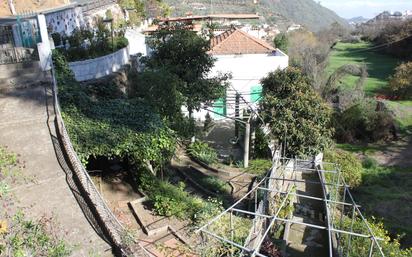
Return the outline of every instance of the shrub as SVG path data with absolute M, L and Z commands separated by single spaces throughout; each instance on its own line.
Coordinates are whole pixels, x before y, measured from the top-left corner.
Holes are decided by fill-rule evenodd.
M 366 169 L 372 169 L 377 167 L 378 166 L 378 162 L 373 158 L 369 156 L 367 156 L 362 162 L 362 166 Z
M 254 174 L 266 174 L 269 169 L 271 169 L 272 165 L 272 161 L 269 159 L 253 159 L 255 160 L 250 160 L 249 165 L 249 167 L 245 169 L 246 172 Z
M 194 158 L 209 165 L 215 163 L 217 160 L 217 152 L 206 143 L 200 141 L 196 141 L 188 146 L 188 153 Z
M 255 133 L 254 152 L 253 151 L 254 158 L 270 158 L 271 156 L 271 152 L 269 146 L 269 141 L 268 139 L 261 128 L 257 128 Z
M 362 181 L 362 171 L 363 171 L 361 162 L 357 158 L 356 156 L 349 152 L 337 149 L 333 150 L 328 150 L 324 152 L 324 157 L 325 161 L 335 163 L 339 165 L 344 179 L 347 184 L 351 187 L 356 187 L 360 185 Z
M 212 176 L 206 176 L 199 179 L 194 178 L 199 184 L 214 192 L 219 194 L 222 193 L 230 193 L 231 189 L 229 185 L 224 181 L 216 177 Z
M 337 112 L 334 114 L 333 121 L 335 129 L 335 137 L 339 143 L 352 143 L 358 141 L 376 142 L 382 140 L 389 140 L 394 138 L 395 126 L 395 122 L 393 117 L 389 111 L 385 110 L 377 110 L 377 102 L 373 100 L 368 100 L 357 104 L 356 104 L 342 112 Z
M 61 37 L 57 32 L 52 35 L 55 42 L 60 42 L 64 44 L 67 40 L 70 46 L 68 49 L 63 48 L 59 48 L 58 51 L 62 53 L 70 62 L 91 59 L 106 55 L 123 48 L 129 44 L 127 38 L 124 37 L 123 33 L 119 33 L 112 38 L 110 31 L 105 28 L 105 26 L 98 26 L 96 33 L 85 29 L 75 30 L 72 35 L 65 37 Z
M 384 227 L 383 223 L 369 218 L 368 223 L 375 236 L 383 239 L 383 241 L 379 241 L 379 243 L 385 256 L 402 257 L 412 257 L 412 248 L 406 249 L 401 249 L 400 244 L 398 238 L 392 239 L 389 234 L 389 233 Z M 369 250 L 371 243 L 370 238 L 358 237 L 353 237 L 353 235 L 351 239 L 350 256 L 357 257 L 363 257 L 369 255 Z M 352 226 L 353 231 L 359 233 L 369 234 L 369 233 L 363 221 L 359 218 L 355 217 L 353 224 L 351 219 L 345 216 L 343 220 L 343 227 L 348 229 Z M 340 242 L 344 249 L 347 249 L 349 242 L 349 237 L 346 235 L 341 237 Z M 374 248 L 374 253 L 378 252 L 376 245 Z
M 412 62 L 408 62 L 400 65 L 395 69 L 395 73 L 394 75 L 390 77 L 390 80 L 389 85 L 393 95 L 402 99 L 412 99 Z
M 202 199 L 192 196 L 184 190 L 185 188 L 185 183 L 180 183 L 177 187 L 169 183 L 170 182 L 161 181 L 148 172 L 143 172 L 139 177 L 139 187 L 145 192 L 146 192 L 149 198 L 154 203 L 154 210 L 158 215 L 169 216 L 173 216 L 182 219 L 193 219 L 198 212 L 202 209 L 203 205 Z

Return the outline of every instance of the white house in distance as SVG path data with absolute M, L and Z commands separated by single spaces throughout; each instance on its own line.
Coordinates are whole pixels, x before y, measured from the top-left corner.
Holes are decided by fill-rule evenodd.
M 241 29 L 236 28 L 232 28 L 214 37 L 211 41 L 211 49 L 209 53 L 217 59 L 210 75 L 216 75 L 219 73 L 232 73 L 232 78 L 229 82 L 231 84 L 227 90 L 225 99 L 220 99 L 206 109 L 213 110 L 209 114 L 215 119 L 221 119 L 225 117 L 221 115 L 235 117 L 235 105 L 234 100 L 237 93 L 241 94 L 240 109 L 244 109 L 247 105 L 245 101 L 250 105 L 256 105 L 261 96 L 262 88 L 259 81 L 263 78 L 270 72 L 288 67 L 289 57 L 284 53 L 264 41 L 254 37 Z M 204 109 L 192 114 L 196 120 L 204 120 L 208 111 Z

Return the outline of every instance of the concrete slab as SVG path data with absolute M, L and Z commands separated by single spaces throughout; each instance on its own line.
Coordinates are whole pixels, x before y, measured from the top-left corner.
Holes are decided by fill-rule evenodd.
M 95 231 L 88 221 L 78 203 L 70 187 L 65 173 L 57 159 L 50 132 L 55 133 L 53 118 L 47 119 L 46 91 L 44 86 L 35 86 L 22 89 L 13 89 L 0 95 L 0 145 L 5 146 L 12 151 L 20 155 L 20 159 L 25 162 L 22 173 L 33 181 L 29 180 L 18 185 L 14 185 L 12 189 L 17 199 L 15 206 L 25 209 L 27 216 L 33 218 L 38 218 L 44 215 L 53 215 L 56 219 L 57 224 L 62 228 L 65 240 L 72 245 L 76 246 L 72 256 L 112 256 L 111 248 Z

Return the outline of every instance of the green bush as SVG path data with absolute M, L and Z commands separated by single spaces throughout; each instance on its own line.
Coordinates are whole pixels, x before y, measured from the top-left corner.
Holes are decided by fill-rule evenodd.
M 113 52 L 121 49 L 125 47 L 129 44 L 127 38 L 125 38 L 123 33 L 119 33 L 112 38 L 111 33 L 105 26 L 98 26 L 98 29 L 96 33 L 90 32 L 92 31 L 82 29 L 80 30 L 76 30 L 69 36 L 65 37 L 61 37 L 57 32 L 52 35 L 55 43 L 60 42 L 64 44 L 67 40 L 70 46 L 68 49 L 62 48 L 56 49 L 60 52 L 71 62 L 89 59 L 97 58 L 101 56 L 107 55 Z
M 373 100 L 368 100 L 361 103 L 356 104 L 342 112 L 336 112 L 333 117 L 333 121 L 335 129 L 335 137 L 339 143 L 351 143 L 359 141 L 374 142 L 382 140 L 388 140 L 394 138 L 394 119 L 390 112 L 385 110 L 377 111 L 377 103 Z
M 385 256 L 390 257 L 412 257 L 412 248 L 406 249 L 401 249 L 400 244 L 398 238 L 392 239 L 389 233 L 384 227 L 383 223 L 375 220 L 373 218 L 368 220 L 368 223 L 375 236 L 384 240 L 379 241 L 379 243 Z M 350 256 L 357 257 L 361 257 L 368 256 L 371 243 L 370 238 L 352 236 L 351 239 Z M 351 219 L 345 216 L 343 220 L 343 228 L 348 229 L 352 226 L 353 231 L 358 233 L 369 234 L 366 226 L 363 221 L 359 218 L 355 218 L 353 224 Z M 346 249 L 349 243 L 349 235 L 343 235 L 340 240 L 341 245 Z M 374 256 L 379 256 L 377 247 L 375 245 L 374 250 Z
M 269 159 L 253 159 L 255 160 L 250 160 L 249 165 L 249 167 L 245 169 L 246 172 L 254 174 L 266 174 L 269 169 L 271 169 L 272 165 L 272 161 Z
M 226 193 L 230 194 L 231 192 L 231 188 L 228 184 L 228 183 L 216 177 L 212 176 L 204 176 L 206 177 L 202 177 L 199 179 L 194 178 L 198 183 L 209 190 L 219 194 L 222 193 Z
M 259 158 L 263 158 L 263 159 L 272 157 L 271 156 L 271 152 L 269 148 L 269 141 L 265 134 L 264 133 L 261 128 L 257 128 L 256 130 L 255 137 L 254 148 L 254 152 L 253 154 L 255 159 Z
M 217 152 L 206 143 L 199 141 L 195 141 L 195 142 L 189 145 L 188 148 L 188 153 L 194 158 L 209 165 L 215 163 L 217 160 Z
M 366 169 L 370 169 L 375 168 L 378 166 L 378 162 L 373 158 L 369 156 L 367 156 L 362 162 L 362 166 Z
M 396 71 L 394 75 L 390 77 L 389 87 L 392 92 L 393 95 L 402 99 L 412 99 L 412 62 L 408 62 L 402 64 L 397 67 L 395 71 Z
M 182 219 L 193 219 L 198 212 L 200 212 L 203 207 L 203 203 L 202 199 L 192 196 L 184 190 L 185 188 L 185 183 L 180 183 L 178 187 L 171 184 L 169 182 L 161 181 L 148 172 L 143 172 L 139 177 L 139 186 L 148 196 L 154 205 L 154 210 L 158 215 L 169 216 L 173 216 Z
M 356 187 L 360 185 L 362 181 L 362 171 L 363 171 L 361 162 L 357 158 L 355 155 L 349 152 L 337 149 L 332 150 L 328 150 L 324 152 L 324 158 L 326 162 L 336 163 L 340 168 L 344 179 L 347 184 L 351 187 Z
M 164 124 L 159 116 L 144 102 L 134 99 L 130 100 L 117 93 L 119 89 L 113 84 L 101 84 L 101 89 L 80 84 L 74 80 L 73 75 L 68 67 L 64 56 L 54 52 L 53 57 L 57 75 L 57 81 L 59 89 L 59 98 L 62 110 L 62 115 L 72 143 L 82 162 L 86 165 L 90 156 L 98 156 L 127 158 L 134 164 L 139 165 L 150 161 L 154 168 L 161 167 L 170 160 L 174 152 L 175 142 L 174 133 Z

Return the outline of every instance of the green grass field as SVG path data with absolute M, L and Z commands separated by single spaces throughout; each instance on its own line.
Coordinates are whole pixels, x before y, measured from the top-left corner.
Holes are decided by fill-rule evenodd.
M 389 78 L 393 73 L 397 65 L 401 63 L 401 61 L 388 55 L 384 55 L 373 51 L 365 51 L 369 48 L 374 46 L 369 43 L 364 42 L 360 43 L 338 43 L 332 52 L 330 58 L 330 62 L 327 71 L 329 75 L 341 66 L 347 64 L 365 64 L 367 67 L 369 76 L 364 86 L 364 89 L 367 96 L 374 96 L 378 94 L 386 94 Z M 401 132 L 412 132 L 412 101 L 386 101 L 388 108 L 395 114 L 395 118 L 399 124 Z M 358 77 L 349 75 L 343 78 L 341 81 L 346 87 L 353 88 Z
M 362 174 L 362 184 L 354 190 L 356 200 L 363 206 L 363 209 L 368 216 L 374 215 L 379 219 L 383 219 L 386 228 L 395 234 L 403 234 L 407 235 L 402 239 L 403 246 L 412 246 L 412 231 L 411 214 L 412 208 L 410 204 L 412 192 L 412 174 L 410 168 L 389 167 L 376 165 L 378 166 L 365 169 Z M 378 94 L 385 94 L 388 89 L 389 76 L 393 74 L 395 68 L 400 62 L 399 60 L 387 55 L 382 55 L 372 51 L 362 51 L 374 45 L 366 43 L 359 43 L 355 44 L 347 43 L 338 43 L 331 54 L 330 63 L 327 70 L 329 74 L 341 66 L 347 64 L 366 64 L 368 69 L 369 76 L 364 86 L 364 89 L 367 96 L 372 97 Z M 390 111 L 394 114 L 395 119 L 399 125 L 401 133 L 408 134 L 412 134 L 412 101 L 393 101 L 385 100 L 385 104 Z M 372 156 L 378 153 L 383 154 L 386 144 L 381 143 L 371 144 L 359 144 L 361 145 L 343 144 L 338 144 L 337 147 L 344 150 L 368 156 Z M 351 88 L 359 77 L 351 76 L 346 76 L 341 81 L 346 87 Z
M 410 214 L 412 213 L 412 205 L 410 204 L 412 192 L 412 174 L 408 168 L 388 167 L 376 166 L 364 170 L 362 176 L 363 184 L 354 190 L 354 195 L 355 199 L 362 207 L 366 214 L 373 215 L 378 219 L 383 219 L 385 226 L 394 236 L 399 235 L 403 236 L 401 241 L 403 245 L 408 247 L 412 246 L 412 222 Z
M 399 64 L 399 60 L 390 56 L 377 53 L 373 51 L 364 51 L 373 46 L 369 43 L 361 42 L 363 43 L 338 43 L 332 52 L 329 65 L 327 69 L 328 73 L 330 74 L 342 65 L 349 64 L 365 64 L 368 70 L 369 76 L 364 86 L 365 88 L 365 92 L 370 96 L 381 93 L 387 87 L 388 77 L 393 74 L 395 67 Z M 354 76 L 347 76 L 340 81 L 348 87 L 353 87 L 358 77 Z

